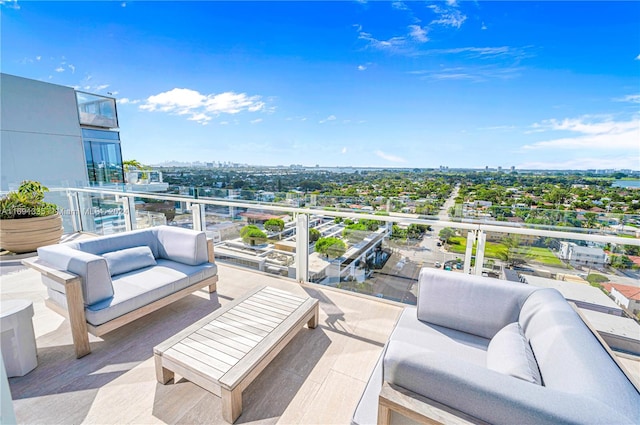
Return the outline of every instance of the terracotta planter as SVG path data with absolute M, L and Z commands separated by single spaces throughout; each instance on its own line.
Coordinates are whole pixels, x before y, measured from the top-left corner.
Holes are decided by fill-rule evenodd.
M 47 217 L 24 218 L 20 219 L 6 219 L 0 220 L 0 247 L 6 250 L 16 253 L 34 252 L 39 247 L 58 243 L 63 233 L 62 218 L 58 213 Z

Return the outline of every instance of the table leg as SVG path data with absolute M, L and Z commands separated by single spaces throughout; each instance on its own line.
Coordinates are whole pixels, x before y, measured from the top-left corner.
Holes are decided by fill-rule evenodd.
M 165 384 L 174 378 L 174 373 L 170 370 L 162 366 L 162 359 L 160 355 L 156 354 L 154 356 L 156 375 L 157 380 L 162 384 Z
M 228 390 L 224 388 L 221 388 L 222 402 L 222 414 L 225 421 L 232 423 L 241 415 L 242 411 L 242 392 L 237 388 L 234 390 Z

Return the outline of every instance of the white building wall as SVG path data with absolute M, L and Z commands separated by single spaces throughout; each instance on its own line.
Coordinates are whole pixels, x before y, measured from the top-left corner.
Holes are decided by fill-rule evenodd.
M 613 287 L 612 287 L 610 293 L 616 303 L 628 309 L 629 309 L 630 305 L 629 299 L 627 298 Z
M 74 88 L 61 86 L 0 73 L 0 190 L 4 191 L 16 188 L 24 180 L 36 180 L 48 186 L 71 186 L 88 184 L 81 130 L 79 122 Z

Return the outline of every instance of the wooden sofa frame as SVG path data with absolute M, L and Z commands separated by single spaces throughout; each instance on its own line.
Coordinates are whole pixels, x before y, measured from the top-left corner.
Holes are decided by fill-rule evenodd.
M 99 337 L 178 300 L 200 289 L 207 287 L 209 293 L 215 292 L 217 288 L 218 275 L 203 280 L 172 294 L 97 326 L 93 326 L 86 321 L 84 302 L 81 284 L 81 277 L 72 273 L 54 268 L 37 257 L 22 260 L 22 264 L 36 270 L 45 276 L 64 285 L 68 309 L 48 297 L 45 301 L 45 305 L 57 313 L 69 319 L 76 357 L 81 358 L 91 352 L 88 334 Z M 214 255 L 213 240 L 207 239 L 208 261 L 214 263 Z

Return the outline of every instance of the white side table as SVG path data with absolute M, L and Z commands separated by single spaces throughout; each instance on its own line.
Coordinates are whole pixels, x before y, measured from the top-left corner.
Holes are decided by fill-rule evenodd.
M 37 353 L 32 318 L 34 314 L 33 305 L 31 301 L 27 300 L 6 300 L 0 302 L 0 344 L 4 363 L 8 377 L 22 376 L 34 369 L 37 365 Z

